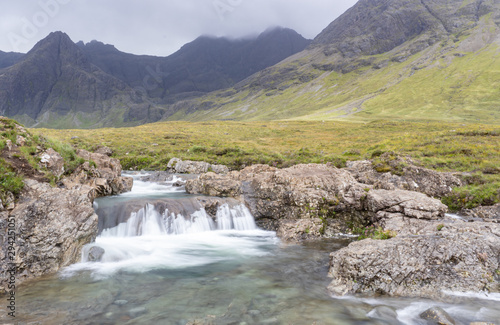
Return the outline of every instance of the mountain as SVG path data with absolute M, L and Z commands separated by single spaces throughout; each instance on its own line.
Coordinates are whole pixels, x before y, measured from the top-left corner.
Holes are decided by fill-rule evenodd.
M 64 33 L 56 32 L 37 43 L 27 55 L 0 52 L 0 63 L 5 68 L 0 70 L 0 114 L 17 119 L 28 126 L 65 127 L 87 128 L 91 127 L 135 125 L 156 121 L 173 114 L 168 105 L 185 98 L 198 97 L 212 91 L 232 86 L 252 74 L 306 48 L 311 42 L 290 29 L 277 28 L 267 31 L 256 37 L 238 40 L 231 40 L 223 38 L 201 37 L 188 44 L 169 57 L 139 56 L 120 52 L 113 46 L 94 41 L 87 44 L 80 42 L 76 44 Z
M 0 114 L 18 119 L 28 125 L 38 125 L 57 126 L 61 124 L 82 127 L 94 125 L 104 126 L 110 124 L 105 122 L 122 118 L 110 115 L 115 113 L 116 107 L 122 106 L 128 108 L 132 105 L 138 105 L 142 102 L 134 99 L 132 91 L 125 83 L 105 73 L 90 63 L 86 56 L 71 40 L 65 33 L 55 32 L 36 44 L 33 49 L 14 65 L 0 71 Z M 101 123 L 95 124 L 95 120 Z
M 185 45 L 177 52 L 167 57 L 138 56 L 121 52 L 113 46 L 94 41 L 86 44 L 78 43 L 83 52 L 88 56 L 90 61 L 105 72 L 123 81 L 131 87 L 144 89 L 150 97 L 166 99 L 172 103 L 177 95 L 182 94 L 186 95 L 204 93 L 229 87 L 258 71 L 273 65 L 290 56 L 305 49 L 311 42 L 292 30 L 284 28 L 272 28 L 255 38 L 239 39 L 235 40 L 203 36 Z
M 10 52 L 6 52 L 0 51 L 0 69 L 6 68 L 11 66 L 18 62 L 25 55 L 21 53 Z
M 196 120 L 230 119 L 239 120 L 301 119 L 347 119 L 365 121 L 377 119 L 398 119 L 460 121 L 496 123 L 500 122 L 500 60 L 500 0 L 361 0 L 324 29 L 307 49 L 273 66 L 260 71 L 229 89 L 177 105 L 171 119 Z M 200 110 L 194 108 L 207 106 L 211 109 Z

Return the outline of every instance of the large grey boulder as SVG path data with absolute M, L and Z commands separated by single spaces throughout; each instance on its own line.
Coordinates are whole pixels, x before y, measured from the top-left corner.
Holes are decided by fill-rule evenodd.
M 0 214 L 0 222 L 2 229 L 7 229 L 8 219 L 15 220 L 15 245 L 16 253 L 14 261 L 8 260 L 8 237 L 0 236 L 1 243 L 0 258 L 0 292 L 5 289 L 8 277 L 6 273 L 12 261 L 16 267 L 16 286 L 29 279 L 56 272 L 63 267 L 67 266 L 80 260 L 82 247 L 92 241 L 97 234 L 98 217 L 94 212 L 89 194 L 91 188 L 85 185 L 68 190 L 68 189 L 53 188 L 49 184 L 27 179 L 25 183 L 25 187 L 14 210 L 9 213 L 5 212 Z
M 470 292 L 478 292 L 483 291 L 500 292 L 499 271 L 500 265 L 500 226 L 492 223 L 471 223 L 455 220 L 446 220 L 442 223 L 415 219 L 406 227 L 400 227 L 398 236 L 389 240 L 376 240 L 368 239 L 352 243 L 348 246 L 331 254 L 329 275 L 334 279 L 329 286 L 330 292 L 336 295 L 380 293 L 395 296 L 410 296 L 436 298 L 443 296 L 447 291 Z
M 197 179 L 187 181 L 186 186 L 187 193 L 237 198 L 246 204 L 261 226 L 278 231 L 285 238 L 311 237 L 315 234 L 324 234 L 346 232 L 354 225 L 366 225 L 386 218 L 396 214 L 401 214 L 409 218 L 439 219 L 443 217 L 448 208 L 442 203 L 421 193 L 399 190 L 387 190 L 373 189 L 373 186 L 359 183 L 349 171 L 328 165 L 310 164 L 298 165 L 284 169 L 279 169 L 265 165 L 255 165 L 223 175 L 212 173 L 203 174 Z M 289 231 L 296 232 L 289 236 L 284 233 Z M 318 218 L 321 225 L 317 233 Z

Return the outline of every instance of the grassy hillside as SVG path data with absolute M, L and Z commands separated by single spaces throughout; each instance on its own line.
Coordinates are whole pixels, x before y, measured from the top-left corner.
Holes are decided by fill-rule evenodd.
M 384 54 L 365 56 L 346 61 L 335 55 L 329 57 L 321 47 L 310 49 L 288 59 L 276 66 L 265 70 L 247 80 L 232 91 L 214 93 L 200 99 L 187 108 L 180 110 L 169 119 L 197 121 L 210 120 L 263 120 L 286 119 L 314 120 L 343 119 L 366 122 L 381 119 L 397 120 L 498 123 L 500 119 L 500 64 L 499 29 L 489 15 L 485 15 L 475 28 L 455 35 L 415 53 L 411 48 L 423 40 L 418 37 Z M 194 111 L 192 107 L 205 107 L 209 105 L 212 109 Z
M 126 169 L 145 169 L 164 170 L 169 160 L 174 157 L 183 159 L 200 160 L 227 165 L 234 169 L 257 163 L 265 163 L 283 168 L 298 163 L 332 163 L 342 168 L 348 160 L 373 159 L 388 151 L 411 156 L 422 166 L 442 171 L 464 172 L 461 176 L 468 185 L 455 191 L 445 202 L 452 208 L 472 207 L 481 204 L 492 204 L 500 201 L 500 126 L 430 122 L 423 123 L 378 121 L 367 123 L 296 121 L 274 121 L 270 122 L 164 122 L 130 128 L 87 130 L 60 130 L 38 129 L 32 131 L 91 150 L 101 144 L 111 147 Z

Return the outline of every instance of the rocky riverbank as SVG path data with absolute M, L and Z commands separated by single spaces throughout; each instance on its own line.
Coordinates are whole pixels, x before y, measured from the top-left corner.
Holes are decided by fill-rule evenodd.
M 374 161 L 361 161 L 349 163 L 347 168 L 339 169 L 329 165 L 299 165 L 280 170 L 263 164 L 224 174 L 206 173 L 195 179 L 187 181 L 186 188 L 189 193 L 236 198 L 247 205 L 261 227 L 277 231 L 282 240 L 297 241 L 353 233 L 371 236 L 376 232 L 389 240 L 367 239 L 353 242 L 348 246 L 331 254 L 330 271 L 333 280 L 328 289 L 335 295 L 358 294 L 377 294 L 439 298 L 448 291 L 469 292 L 500 292 L 500 227 L 497 222 L 499 218 L 497 207 L 481 208 L 470 212 L 473 217 L 463 220 L 446 214 L 448 208 L 438 199 L 452 191 L 453 187 L 462 185 L 460 179 L 452 173 L 440 173 L 413 165 L 412 160 L 393 156 Z
M 92 203 L 96 197 L 117 194 L 130 191 L 132 187 L 132 178 L 121 177 L 121 166 L 118 160 L 111 158 L 109 149 L 101 148 L 94 154 L 80 149 L 76 153 L 65 147 L 66 153 L 71 152 L 71 159 L 82 163 L 72 171 L 64 168 L 68 161 L 45 139 L 35 138 L 22 127 L 9 120 L 2 120 L 2 128 L 10 130 L 9 135 L 16 137 L 18 141 L 14 142 L 10 139 L 1 139 L 7 144 L 1 151 L 2 163 L 9 172 L 2 176 L 2 184 L 12 184 L 15 180 L 18 184 L 19 192 L 13 193 L 13 185 L 2 188 L 2 204 L 0 208 L 0 227 L 2 231 L 0 238 L 0 294 L 9 288 L 9 283 L 17 286 L 27 280 L 56 272 L 60 269 L 80 260 L 82 247 L 94 239 L 98 231 L 98 218 L 94 211 Z

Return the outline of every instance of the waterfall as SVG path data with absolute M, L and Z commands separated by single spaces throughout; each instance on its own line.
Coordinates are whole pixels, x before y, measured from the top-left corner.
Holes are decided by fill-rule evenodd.
M 133 212 L 127 222 L 121 223 L 115 227 L 103 230 L 101 237 L 123 237 L 146 236 L 175 235 L 197 233 L 218 230 L 236 230 L 240 231 L 253 230 L 257 229 L 254 219 L 249 210 L 243 205 L 239 205 L 232 207 L 227 204 L 223 204 L 218 207 L 216 214 L 215 221 L 207 213 L 203 208 L 187 216 L 173 213 L 166 209 L 164 213 L 160 214 L 152 204 L 148 204 L 137 212 Z

